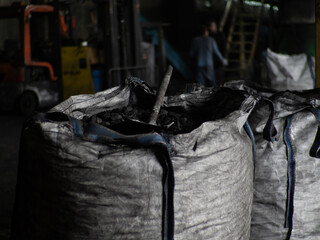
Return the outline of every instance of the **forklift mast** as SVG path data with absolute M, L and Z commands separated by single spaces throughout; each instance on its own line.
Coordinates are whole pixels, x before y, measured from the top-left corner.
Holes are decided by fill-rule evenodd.
M 55 81 L 57 80 L 57 75 L 54 70 L 53 64 L 51 62 L 38 59 L 34 57 L 35 53 L 34 48 L 37 48 L 37 51 L 43 47 L 35 44 L 39 41 L 31 34 L 36 31 L 31 31 L 31 25 L 35 24 L 35 15 L 42 15 L 44 16 L 53 15 L 54 11 L 54 7 L 49 5 L 14 5 L 7 7 L 0 7 L 0 20 L 13 19 L 17 19 L 19 23 L 19 31 L 20 39 L 18 40 L 4 39 L 3 45 L 6 45 L 6 43 L 13 43 L 10 45 L 17 45 L 15 54 L 14 59 L 19 60 L 15 62 L 12 62 L 12 59 L 8 59 L 4 57 L 0 59 L 0 71 L 3 70 L 12 64 L 16 67 L 23 68 L 20 72 L 24 72 L 24 68 L 33 67 L 39 67 L 47 69 L 49 73 L 50 80 Z M 5 76 L 4 80 L 26 81 L 25 77 L 22 74 L 22 77 L 14 79 L 11 77 Z M 5 47 L 7 46 L 3 46 L 3 52 L 10 51 L 12 50 Z M 5 73 L 1 72 L 1 73 L 6 75 Z
M 51 63 L 49 62 L 36 61 L 31 58 L 32 54 L 31 39 L 30 24 L 33 12 L 34 13 L 42 13 L 46 14 L 51 13 L 51 15 L 54 11 L 54 7 L 53 6 L 45 5 L 27 5 L 24 11 L 24 42 L 24 60 L 25 66 L 30 66 L 43 67 L 48 69 L 50 74 L 50 78 L 53 82 L 57 80 L 57 76 L 55 75 L 53 67 Z
M 87 60 L 86 49 L 75 45 L 71 38 L 71 34 L 72 28 L 66 23 L 65 18 L 64 11 L 68 13 L 68 5 L 58 3 L 55 1 L 53 5 L 34 4 L 28 5 L 13 4 L 12 6 L 4 7 L 0 7 L 0 24 L 6 27 L 10 21 L 14 21 L 15 25 L 11 30 L 8 26 L 8 32 L 20 29 L 13 34 L 8 34 L 4 31 L 0 34 L 0 47 L 3 41 L 3 46 L 0 52 L 0 97 L 2 105 L 14 106 L 18 105 L 19 110 L 26 113 L 30 113 L 39 107 L 45 107 L 52 106 L 72 95 L 84 93 L 93 93 L 93 87 L 90 66 Z M 69 44 L 66 48 L 61 46 L 62 39 Z M 14 35 L 14 39 L 10 39 L 12 35 Z M 0 103 L 0 108 L 3 108 Z

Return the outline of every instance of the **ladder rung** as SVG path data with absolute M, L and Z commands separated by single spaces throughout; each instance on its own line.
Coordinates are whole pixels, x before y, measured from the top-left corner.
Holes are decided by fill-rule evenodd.
M 228 53 L 236 53 L 240 54 L 240 50 L 229 50 Z M 248 50 L 243 51 L 246 53 L 252 53 L 250 52 L 252 51 Z
M 255 26 L 258 24 L 255 22 L 243 22 L 242 25 L 245 26 Z M 234 24 L 236 25 L 241 25 L 241 22 L 239 21 Z
M 240 63 L 241 62 L 240 59 L 228 59 L 228 63 Z
M 240 68 L 224 68 L 224 71 L 231 72 L 235 72 L 239 71 L 239 72 L 243 70 Z
M 238 16 L 241 17 L 247 17 L 256 18 L 256 16 L 252 14 L 244 13 L 239 13 Z
M 243 43 L 239 41 L 232 41 L 234 42 L 229 42 L 229 44 L 240 45 Z M 251 41 L 245 41 L 244 43 L 245 45 L 252 44 L 254 43 Z
M 256 33 L 254 32 L 246 32 L 241 34 L 249 36 L 251 35 L 254 35 Z M 233 32 L 234 35 L 239 35 L 242 33 L 240 32 Z

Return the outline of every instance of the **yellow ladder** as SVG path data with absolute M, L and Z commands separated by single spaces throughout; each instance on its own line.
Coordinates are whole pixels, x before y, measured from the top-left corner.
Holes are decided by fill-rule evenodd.
M 227 49 L 226 58 L 228 59 L 229 65 L 225 70 L 227 77 L 230 81 L 230 77 L 236 79 L 238 78 L 243 79 L 247 76 L 251 68 L 256 49 L 258 39 L 262 13 L 264 6 L 264 0 L 261 0 L 261 7 L 259 12 L 257 16 L 251 13 L 247 13 L 245 10 L 243 0 L 238 0 L 238 3 L 234 11 L 229 32 L 227 39 Z

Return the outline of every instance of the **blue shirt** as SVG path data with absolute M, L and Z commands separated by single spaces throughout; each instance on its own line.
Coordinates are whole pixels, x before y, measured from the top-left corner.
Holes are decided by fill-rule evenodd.
M 214 63 L 214 55 L 215 53 L 222 63 L 223 62 L 223 58 L 217 46 L 216 41 L 212 38 L 208 36 L 202 36 L 198 37 L 195 37 L 192 41 L 190 53 L 191 57 L 195 59 L 197 64 L 197 67 L 212 67 L 213 69 Z

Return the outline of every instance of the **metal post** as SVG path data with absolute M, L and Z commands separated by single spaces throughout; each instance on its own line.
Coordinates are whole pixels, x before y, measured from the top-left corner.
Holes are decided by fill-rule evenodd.
M 112 66 L 113 68 L 118 67 L 120 67 L 120 59 L 119 40 L 118 38 L 119 34 L 118 21 L 117 14 L 118 10 L 117 1 L 115 0 L 109 0 L 109 13 L 110 29 L 111 57 Z M 113 87 L 111 86 L 117 85 L 121 82 L 121 78 L 119 74 L 116 74 L 116 76 L 114 76 L 114 79 L 108 79 L 109 85 L 108 83 L 108 87 Z
M 320 0 L 316 0 L 315 2 L 316 6 L 315 5 L 316 25 L 316 59 L 315 64 L 316 82 L 316 88 L 320 88 Z
M 53 25 L 55 26 L 54 33 L 55 31 L 54 38 L 54 57 L 55 61 L 54 64 L 55 74 L 57 77 L 58 90 L 58 94 L 59 102 L 63 101 L 64 92 L 63 87 L 62 71 L 61 60 L 61 42 L 60 23 L 59 4 L 59 0 L 54 0 L 54 20 L 55 24 Z
M 159 45 L 158 43 L 159 61 L 159 68 L 160 76 L 162 79 L 164 75 L 166 70 L 166 57 L 165 52 L 164 39 L 164 35 L 163 28 L 162 26 L 158 26 L 158 37 Z
M 269 48 L 272 49 L 273 49 L 273 39 L 274 23 L 274 8 L 273 10 L 274 5 L 272 3 L 269 11 L 269 19 L 270 17 L 269 26 L 270 31 L 269 34 Z
M 110 24 L 111 40 L 111 47 L 113 63 L 112 61 L 112 67 L 119 67 L 120 65 L 120 61 L 119 46 L 119 42 L 118 35 L 119 37 L 118 28 L 117 9 L 117 2 L 114 0 L 110 0 L 109 3 Z
M 132 8 L 133 20 L 132 18 L 134 37 L 134 51 L 135 65 L 140 66 L 142 63 L 142 52 L 141 48 L 142 40 L 142 36 L 140 20 L 140 1 L 138 0 L 133 0 L 132 2 L 133 6 Z
M 99 32 L 102 32 L 103 52 L 102 54 L 103 58 L 102 62 L 103 66 L 101 70 L 102 70 L 102 89 L 105 89 L 109 87 L 109 86 L 107 75 L 108 77 L 107 72 L 108 66 L 111 66 L 111 60 L 110 55 L 109 57 L 111 51 L 110 42 L 111 42 L 110 37 L 110 29 L 108 23 L 109 17 L 108 19 L 109 6 L 108 2 L 98 2 L 96 6 L 97 6 L 98 16 L 98 24 Z
M 225 8 L 223 16 L 220 22 L 220 26 L 219 31 L 223 32 L 224 28 L 225 25 L 231 10 L 231 5 L 232 7 L 233 0 L 228 0 L 228 1 Z
M 240 59 L 240 77 L 242 80 L 245 76 L 246 70 L 246 56 L 245 39 L 245 30 L 243 18 L 241 16 L 240 21 L 240 23 L 239 27 L 240 37 L 239 42 L 240 40 L 240 47 L 239 45 L 240 51 L 239 57 Z

